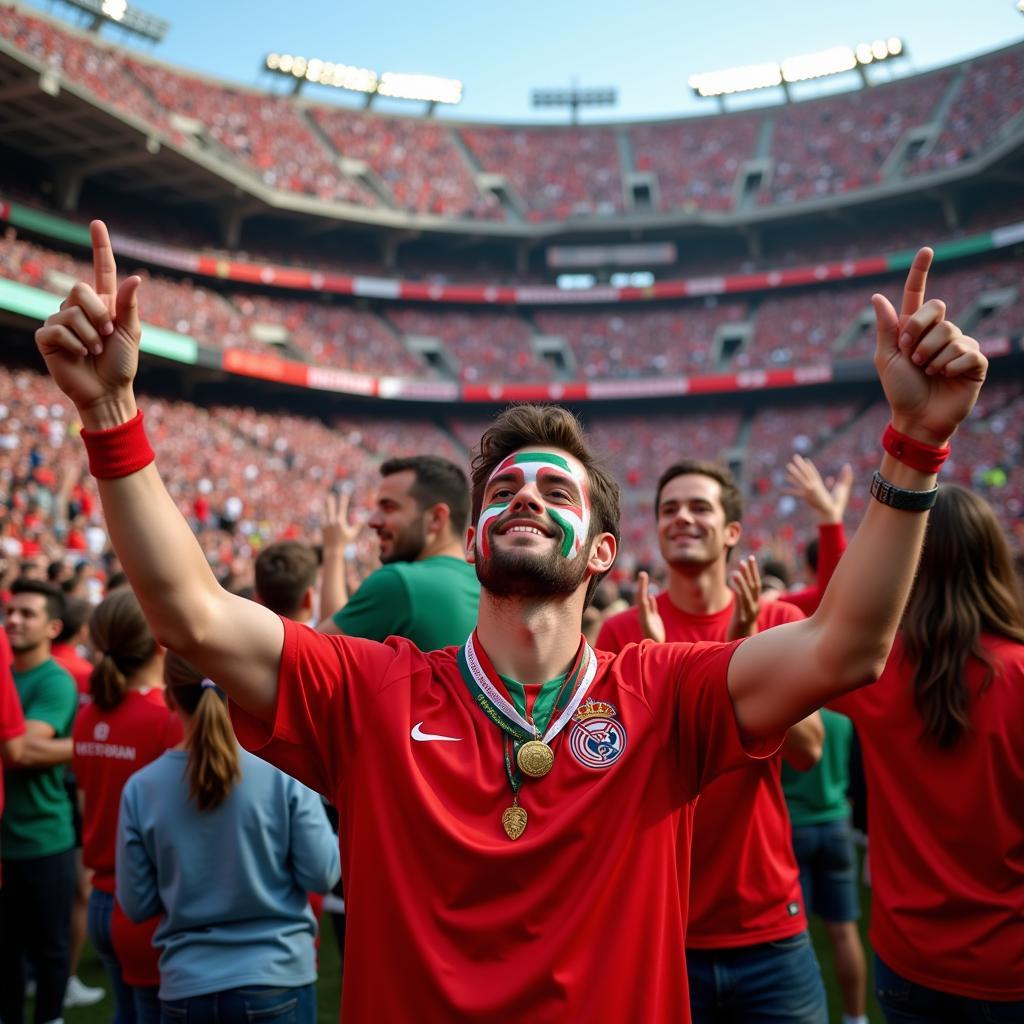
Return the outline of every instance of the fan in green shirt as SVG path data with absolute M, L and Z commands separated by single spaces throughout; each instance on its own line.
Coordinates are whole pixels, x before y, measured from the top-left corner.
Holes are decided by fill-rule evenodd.
M 325 617 L 317 629 L 382 641 L 391 634 L 408 638 L 423 651 L 463 644 L 476 624 L 480 590 L 474 568 L 464 560 L 464 538 L 468 522 L 470 499 L 467 477 L 459 467 L 440 457 L 424 455 L 388 460 L 381 465 L 382 479 L 369 525 L 378 536 L 382 566 L 365 579 L 350 599 L 344 586 L 344 549 L 356 532 L 347 522 L 347 498 L 329 502 L 324 535 L 324 585 L 321 603 Z
M 70 801 L 64 786 L 64 764 L 71 759 L 71 729 L 79 700 L 73 678 L 50 656 L 51 640 L 61 631 L 60 606 L 63 597 L 45 582 L 19 580 L 12 586 L 12 596 L 7 608 L 5 626 L 14 658 L 13 676 L 26 723 L 25 743 L 16 764 L 5 772 L 6 803 L 0 825 L 0 849 L 4 860 L 31 860 L 66 852 L 75 846 Z

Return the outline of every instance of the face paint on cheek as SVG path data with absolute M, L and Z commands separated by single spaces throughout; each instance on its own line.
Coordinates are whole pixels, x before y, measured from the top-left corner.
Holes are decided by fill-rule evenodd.
M 488 532 L 490 522 L 499 516 L 509 507 L 509 503 L 492 503 L 482 510 L 477 522 L 475 538 L 475 545 L 479 554 L 486 558 L 490 556 L 490 542 Z
M 572 477 L 583 497 L 580 505 L 552 505 L 544 499 L 545 510 L 562 535 L 559 553 L 566 558 L 575 558 L 583 548 L 589 535 L 591 517 L 589 504 L 588 483 L 585 473 L 561 455 L 544 452 L 517 452 L 506 458 L 492 472 L 489 482 L 500 474 L 513 476 L 517 488 L 529 483 L 543 484 L 545 476 Z M 478 522 L 477 535 L 477 546 L 485 557 L 490 553 L 490 546 L 485 524 L 509 507 L 507 503 L 500 505 L 493 504 L 484 509 Z

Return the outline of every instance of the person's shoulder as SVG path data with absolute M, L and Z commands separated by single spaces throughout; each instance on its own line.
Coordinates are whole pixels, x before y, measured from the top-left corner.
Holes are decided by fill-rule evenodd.
M 124 792 L 133 794 L 152 785 L 157 791 L 163 791 L 167 783 L 172 777 L 180 780 L 181 774 L 176 766 L 188 756 L 185 751 L 165 750 L 161 755 L 140 768 L 131 775 L 125 784 Z
M 775 601 L 761 602 L 758 612 L 758 626 L 762 629 L 768 628 L 790 622 L 799 621 L 807 617 L 801 608 L 785 599 L 780 599 Z
M 606 618 L 602 624 L 601 631 L 608 629 L 611 634 L 618 635 L 638 627 L 639 619 L 639 608 L 631 606 Z

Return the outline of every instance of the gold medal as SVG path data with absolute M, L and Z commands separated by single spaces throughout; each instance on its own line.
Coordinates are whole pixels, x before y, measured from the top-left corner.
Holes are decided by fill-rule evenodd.
M 551 770 L 554 760 L 552 748 L 542 741 L 536 739 L 525 742 L 519 749 L 516 756 L 518 766 L 523 773 L 533 778 L 542 778 Z
M 524 833 L 527 823 L 527 812 L 515 802 L 502 813 L 502 824 L 506 833 L 511 840 L 515 841 Z

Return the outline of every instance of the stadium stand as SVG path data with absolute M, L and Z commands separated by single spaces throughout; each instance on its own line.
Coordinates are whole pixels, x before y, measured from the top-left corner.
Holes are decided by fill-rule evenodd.
M 931 148 L 924 147 L 910 169 L 914 173 L 949 168 L 976 157 L 1007 135 L 1007 130 L 1020 124 L 1019 116 L 1024 109 L 1024 70 L 1019 49 L 1015 48 L 979 58 L 968 66 L 962 85 L 949 110 L 939 138 Z
M 737 174 L 743 163 L 754 156 L 759 127 L 757 118 L 747 113 L 728 117 L 636 125 L 629 129 L 635 168 L 642 172 L 653 172 L 657 177 L 661 210 L 703 210 L 726 211 L 732 209 Z
M 399 208 L 417 213 L 428 213 L 443 217 L 501 219 L 504 213 L 492 193 L 483 194 L 477 189 L 469 168 L 445 126 L 409 119 L 376 117 L 338 109 L 329 110 L 312 108 L 311 116 L 340 156 L 365 161 L 382 180 Z

